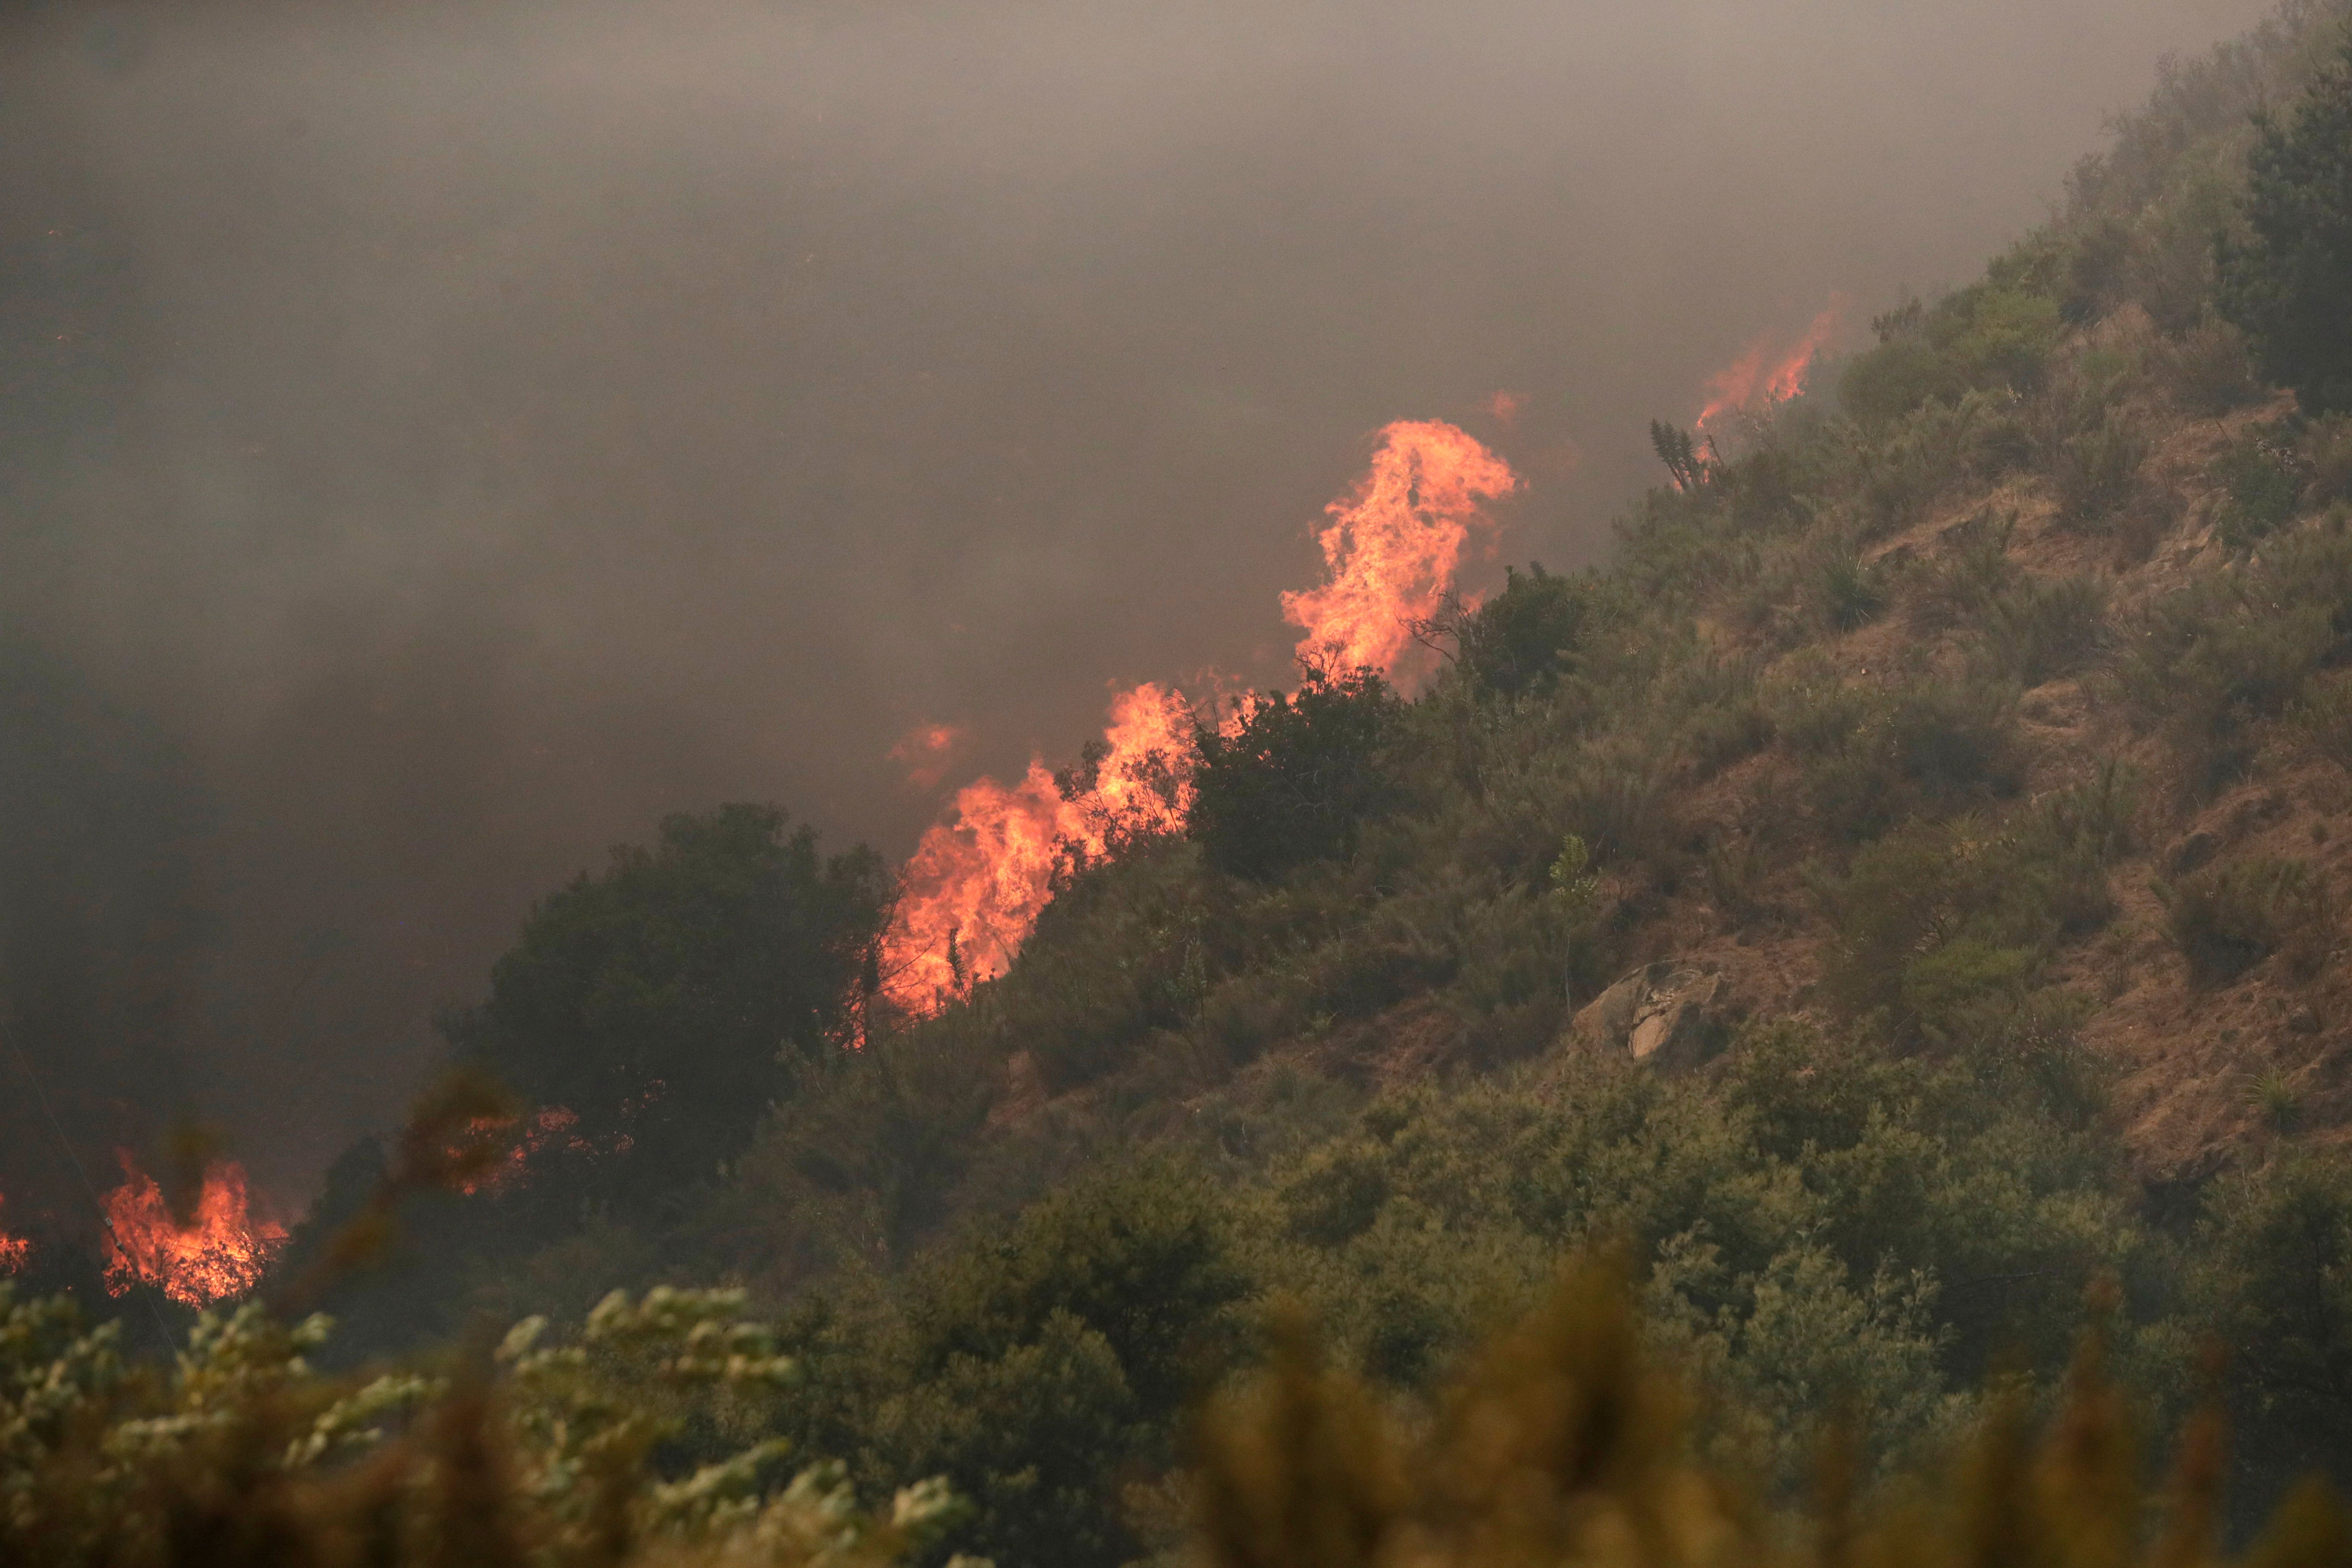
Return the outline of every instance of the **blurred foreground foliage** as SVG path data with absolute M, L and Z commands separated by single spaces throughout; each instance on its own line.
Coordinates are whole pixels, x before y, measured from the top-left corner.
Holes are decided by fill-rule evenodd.
M 750 1411 L 790 1398 L 793 1369 L 729 1292 L 656 1292 L 600 1303 L 576 1342 L 542 1348 L 543 1321 L 518 1324 L 490 1357 L 361 1381 L 321 1378 L 302 1359 L 327 1331 L 320 1319 L 283 1329 L 254 1306 L 203 1320 L 170 1373 L 126 1368 L 107 1329 L 83 1332 L 68 1305 L 18 1300 L 0 1287 L 0 1562 L 179 1568 L 583 1568 L 640 1564 L 879 1568 L 917 1555 L 960 1508 L 940 1481 L 902 1489 L 883 1510 L 862 1510 L 838 1465 L 782 1475 L 775 1439 L 727 1451 Z M 1293 1302 L 1272 1309 L 1263 1367 L 1197 1407 L 1171 1508 L 1187 1524 L 1183 1560 L 1221 1568 L 1351 1568 L 1578 1563 L 1661 1568 L 1739 1563 L 2219 1568 L 2224 1422 L 2210 1405 L 2188 1419 L 2167 1476 L 2153 1480 L 2095 1321 L 2041 1420 L 2024 1385 L 1998 1384 L 1932 1469 L 1874 1486 L 1858 1465 L 1852 1427 L 1872 1413 L 1851 1404 L 1816 1443 L 1805 1501 L 1785 1506 L 1696 1441 L 1688 1388 L 1654 1350 L 1619 1269 L 1578 1261 L 1523 1321 L 1489 1339 L 1423 1412 L 1406 1414 L 1325 1358 L 1309 1316 Z M 2294 1491 L 2242 1560 L 2252 1568 L 2330 1568 L 2352 1560 L 2352 1516 L 2324 1481 Z M 1083 1561 L 1083 1543 L 1043 1536 L 1024 1562 Z

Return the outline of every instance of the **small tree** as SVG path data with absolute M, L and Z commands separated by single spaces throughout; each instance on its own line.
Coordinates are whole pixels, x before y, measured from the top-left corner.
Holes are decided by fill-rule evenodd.
M 1455 634 L 1460 665 L 1482 688 L 1505 695 L 1548 689 L 1568 668 L 1585 637 L 1591 611 L 1590 586 L 1584 579 L 1547 574 L 1540 563 L 1532 563 L 1527 575 L 1507 567 L 1507 584 L 1503 593 L 1460 619 Z
M 1274 691 L 1257 696 L 1235 734 L 1203 727 L 1198 733 L 1200 758 L 1188 830 L 1215 868 L 1255 880 L 1272 880 L 1301 864 L 1350 854 L 1362 823 L 1392 805 L 1399 792 L 1384 758 L 1402 704 L 1378 672 L 1367 668 L 1340 671 L 1311 668 L 1295 697 Z
M 2245 332 L 2255 361 L 2266 377 L 2292 388 L 2309 416 L 2352 408 L 2352 44 L 2321 73 L 2284 126 L 2266 116 L 2258 121 L 2260 138 L 2250 156 L 2250 178 L 2242 210 L 2247 234 L 2242 239 L 2225 235 L 2217 241 L 2218 301 L 2221 313 Z
M 869 849 L 824 858 L 810 829 L 788 830 L 785 813 L 772 807 L 730 804 L 709 814 L 669 816 L 655 848 L 618 847 L 603 877 L 582 877 L 535 909 L 516 947 L 494 966 L 488 1000 L 444 1022 L 457 1051 L 539 1105 L 565 1107 L 577 1119 L 566 1134 L 593 1148 L 629 1151 L 630 1190 L 644 1194 L 701 1176 L 744 1144 L 771 1101 L 788 1091 L 792 1058 L 835 1051 L 845 1041 L 887 907 L 887 874 Z

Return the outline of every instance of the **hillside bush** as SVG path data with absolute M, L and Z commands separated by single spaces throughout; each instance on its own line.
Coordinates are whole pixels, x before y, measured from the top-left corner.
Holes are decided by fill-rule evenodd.
M 1883 689 L 1801 680 L 1781 690 L 1775 725 L 1800 754 L 1805 802 L 1814 821 L 1833 838 L 1851 843 L 1867 842 L 1915 812 L 1940 813 L 2013 795 L 2023 781 L 2016 729 L 2017 688 L 1998 679 L 1970 678 L 1956 681 L 1922 679 Z
M 872 989 L 874 958 L 890 891 L 880 859 L 864 847 L 824 858 L 810 829 L 787 830 L 786 814 L 771 807 L 739 805 L 665 819 L 656 847 L 617 847 L 602 877 L 583 876 L 534 910 L 515 947 L 493 967 L 488 1000 L 444 1021 L 455 1054 L 517 1090 L 533 1106 L 562 1106 L 574 1117 L 571 1143 L 617 1152 L 579 1163 L 571 1179 L 593 1184 L 600 1200 L 645 1202 L 708 1173 L 745 1143 L 770 1103 L 790 1087 L 792 1061 L 834 1055 L 850 1039 L 856 1001 Z
M 2102 651 L 2106 642 L 2105 610 L 2109 595 L 2106 584 L 2086 575 L 2056 578 L 2029 577 L 1987 594 L 1973 617 L 1979 636 L 1979 662 L 2002 679 L 2028 689 L 2080 670 Z
M 2156 888 L 2166 910 L 2168 932 L 2186 963 L 2192 981 L 2201 984 L 2225 984 L 2274 952 L 2288 951 L 2296 972 L 2308 978 L 2333 945 L 2334 916 L 2326 880 L 2305 862 L 2267 857 L 2223 863 Z
M 2205 1247 L 2189 1284 L 2189 1300 L 2231 1352 L 2222 1375 L 2238 1440 L 2234 1464 L 2243 1492 L 2275 1492 L 2296 1477 L 2316 1471 L 2343 1485 L 2352 1479 L 2352 1187 L 2340 1163 L 2301 1150 L 2268 1165 L 2237 1172 L 2216 1182 L 2205 1200 L 2199 1229 Z
M 2222 313 L 2245 331 L 2255 359 L 2269 380 L 2294 389 L 2302 410 L 2311 416 L 2352 410 L 2352 327 L 2340 305 L 2352 288 L 2352 44 L 2319 72 L 2285 121 L 2264 116 L 2249 163 L 2242 236 L 2224 236 L 2217 254 L 2219 302 Z
M 1212 868 L 1257 882 L 1272 880 L 1306 863 L 1350 854 L 1365 822 L 1399 805 L 1402 795 L 1388 752 L 1395 737 L 1402 704 L 1376 671 L 1313 669 L 1294 695 L 1271 690 L 1254 699 L 1232 736 L 1204 726 L 1198 733 L 1200 758 L 1187 828 Z
M 2294 513 L 2308 476 L 2309 461 L 2275 430 L 2252 428 L 2215 460 L 2211 473 L 2224 498 L 2213 512 L 2216 535 L 2230 550 L 2243 552 L 2284 525 Z
M 1593 617 L 1591 589 L 1584 579 L 1549 574 L 1538 562 L 1523 575 L 1507 567 L 1505 590 L 1458 621 L 1456 658 L 1463 670 L 1481 689 L 1507 696 L 1549 688 L 1572 661 Z

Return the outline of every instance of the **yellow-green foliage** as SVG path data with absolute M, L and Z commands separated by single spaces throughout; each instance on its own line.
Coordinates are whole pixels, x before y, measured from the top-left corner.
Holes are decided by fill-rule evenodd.
M 0 1285 L 0 1563 L 150 1568 L 329 1568 L 340 1564 L 575 1568 L 675 1562 L 880 1568 L 927 1537 L 955 1510 L 940 1483 L 903 1489 L 885 1511 L 862 1510 L 838 1466 L 782 1471 L 781 1442 L 729 1443 L 793 1378 L 764 1331 L 741 1320 L 739 1292 L 654 1290 L 639 1300 L 614 1293 L 592 1312 L 577 1342 L 542 1347 L 543 1321 L 525 1320 L 495 1352 L 436 1373 L 410 1370 L 359 1381 L 323 1378 L 304 1359 L 327 1337 L 323 1317 L 283 1328 L 256 1304 L 201 1320 L 169 1372 L 127 1363 L 111 1324 L 84 1332 L 69 1301 L 20 1301 Z
M 1689 1403 L 1671 1373 L 1645 1352 L 1640 1326 L 1612 1272 L 1589 1266 L 1571 1270 L 1547 1305 L 1488 1345 L 1424 1421 L 1402 1420 L 1360 1384 L 1322 1363 L 1310 1329 L 1295 1311 L 1275 1318 L 1270 1367 L 1251 1389 L 1219 1402 L 1199 1425 L 1200 1552 L 1213 1568 L 1513 1568 L 1559 1563 L 1655 1568 L 1761 1563 L 1861 1567 L 2181 1568 L 2222 1562 L 2217 1545 L 2224 1445 L 2218 1414 L 2202 1412 L 2187 1425 L 2168 1479 L 2148 1487 L 2125 1397 L 2105 1377 L 2097 1333 L 2085 1336 L 2056 1414 L 2036 1436 L 2022 1389 L 1997 1391 L 1973 1435 L 1919 1480 L 1868 1487 L 1855 1470 L 1850 1443 L 1834 1433 L 1821 1445 L 1811 1506 L 1791 1514 L 1766 1508 L 1737 1467 L 1710 1462 L 1695 1448 Z M 2311 1481 L 2291 1495 L 2246 1563 L 2278 1568 L 2352 1561 L 2352 1519 L 2323 1483 Z

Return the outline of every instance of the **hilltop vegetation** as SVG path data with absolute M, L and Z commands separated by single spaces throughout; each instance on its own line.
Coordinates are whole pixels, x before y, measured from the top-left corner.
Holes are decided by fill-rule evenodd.
M 1466 1559 L 1509 1552 L 1471 1528 L 1509 1513 L 1442 1444 L 1463 1401 L 1518 1399 L 1497 1366 L 1582 1369 L 1531 1432 L 1601 1387 L 1644 1409 L 1623 1344 L 1673 1366 L 1699 1394 L 1690 1420 L 1626 1416 L 1591 1496 L 1636 1511 L 1707 1475 L 1744 1477 L 1764 1515 L 1805 1495 L 1824 1451 L 1868 1490 L 1989 1430 L 1972 1487 L 2088 1563 L 2091 1504 L 2015 1503 L 2026 1413 L 2055 1410 L 2091 1300 L 2103 1303 L 2108 1385 L 2077 1363 L 2063 1465 L 2105 1453 L 2106 1542 L 2128 1538 L 2140 1479 L 2119 1434 L 2190 1426 L 2184 1520 L 2227 1479 L 2241 1536 L 2309 1469 L 2352 1482 L 2351 994 L 2340 962 L 2352 833 L 2352 418 L 2336 268 L 2352 267 L 2352 68 L 2338 63 L 2344 7 L 2306 3 L 2165 83 L 2073 179 L 2064 210 L 1951 295 L 1890 310 L 1837 376 L 1722 443 L 1653 427 L 1670 478 L 1623 518 L 1605 569 L 1515 573 L 1491 601 L 1424 627 L 1449 658 L 1410 701 L 1367 671 L 1310 670 L 1230 733 L 1202 733 L 1184 831 L 1133 835 L 1066 873 L 1015 963 L 927 1017 L 895 1013 L 872 966 L 887 891 L 862 852 L 827 860 L 772 812 L 688 817 L 541 907 L 482 1007 L 450 1021 L 457 1053 L 583 1118 L 514 1178 L 463 1194 L 405 1178 L 399 1151 L 349 1155 L 284 1269 L 312 1279 L 360 1217 L 397 1239 L 330 1289 L 353 1357 L 460 1332 L 474 1316 L 581 1318 L 610 1289 L 729 1282 L 769 1314 L 798 1382 L 754 1422 L 803 1458 L 845 1460 L 866 1506 L 941 1476 L 966 1505 L 890 1549 L 1104 1568 L 1174 1552 L 1199 1501 L 1220 1563 L 1363 1562 L 1408 1521 Z M 1277 1299 L 1317 1323 L 1340 1378 L 1279 1337 L 1267 1403 L 1212 1422 L 1188 1473 L 1184 1411 L 1261 1352 L 1255 1326 Z M 1565 1258 L 1621 1248 L 1636 1319 L 1571 1304 L 1481 1363 L 1485 1336 L 1541 1307 Z M 2276 1560 L 2341 1560 L 2341 1522 L 2306 1496 Z M 1442 1435 L 1411 1468 L 1380 1411 Z M 2208 1394 L 2228 1410 L 2231 1458 L 2189 1413 Z

